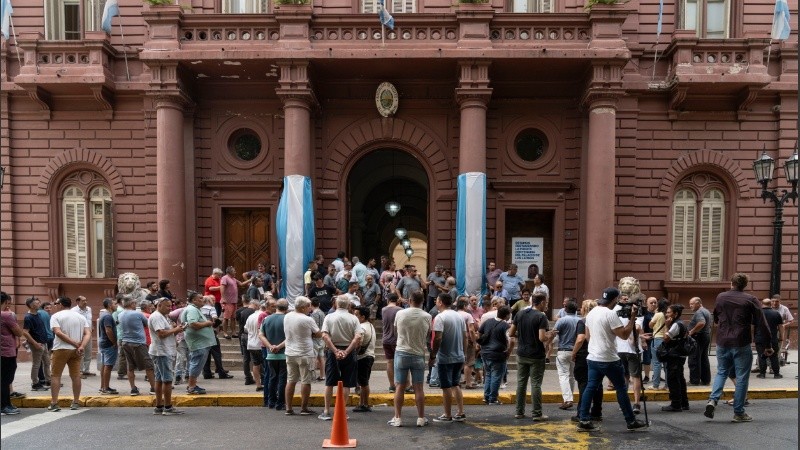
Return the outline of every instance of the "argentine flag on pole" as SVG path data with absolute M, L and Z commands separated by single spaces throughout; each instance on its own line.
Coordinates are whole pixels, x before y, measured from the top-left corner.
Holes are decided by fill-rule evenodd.
M 111 33 L 112 28 L 111 19 L 115 16 L 119 16 L 119 11 L 118 0 L 107 0 L 104 8 L 101 25 L 102 29 L 108 33 Z
M 13 11 L 12 5 L 10 0 L 0 0 L 0 17 L 2 21 L 1 23 L 0 30 L 3 36 L 7 41 L 9 38 L 9 28 L 11 19 L 11 15 Z
M 460 295 L 479 295 L 484 293 L 486 284 L 485 272 L 486 274 L 486 174 L 479 172 L 468 172 L 459 175 L 457 181 L 456 243 L 455 259 L 456 287 Z
M 305 288 L 303 277 L 308 263 L 314 259 L 315 232 L 314 227 L 314 215 L 311 178 L 300 175 L 289 175 L 284 177 L 284 187 L 277 211 L 277 219 L 276 228 L 278 240 L 280 268 L 282 280 L 280 295 L 288 300 L 293 311 L 296 297 L 304 295 Z
M 384 25 L 393 30 L 394 28 L 394 19 L 389 12 L 385 10 L 385 0 L 378 0 L 379 5 L 378 10 L 379 19 L 382 25 Z
M 790 27 L 790 12 L 787 0 L 776 0 L 771 36 L 771 39 L 776 40 L 786 40 L 790 35 L 791 28 Z
M 663 13 L 663 0 L 660 0 L 659 5 L 658 15 L 657 28 L 657 37 L 659 37 L 662 31 Z

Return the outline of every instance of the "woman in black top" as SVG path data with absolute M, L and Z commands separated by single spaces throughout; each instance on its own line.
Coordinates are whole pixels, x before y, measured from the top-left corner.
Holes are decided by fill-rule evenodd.
M 670 350 L 666 363 L 667 371 L 667 386 L 669 390 L 670 405 L 662 407 L 662 411 L 671 412 L 678 412 L 689 409 L 686 381 L 684 374 L 684 369 L 686 361 L 686 356 L 680 356 L 677 352 L 678 347 L 683 345 L 683 340 L 687 337 L 688 330 L 686 326 L 680 319 L 684 307 L 681 305 L 670 305 L 666 312 L 666 323 L 665 327 L 669 330 L 664 334 L 664 343 Z
M 479 329 L 479 343 L 481 343 L 481 350 L 480 355 L 483 362 L 485 372 L 484 403 L 489 404 L 499 404 L 498 398 L 501 381 L 506 371 L 506 363 L 509 356 L 509 342 L 506 334 L 509 327 L 507 321 L 511 314 L 509 306 L 503 306 L 498 310 L 497 319 L 491 319 L 484 322 Z

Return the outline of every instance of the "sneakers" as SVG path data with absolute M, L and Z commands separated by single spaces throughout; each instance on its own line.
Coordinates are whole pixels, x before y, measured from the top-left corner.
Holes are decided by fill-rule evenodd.
M 599 429 L 599 427 L 592 422 L 590 421 L 580 421 L 577 426 L 577 431 L 582 432 L 590 432 L 595 431 Z
M 227 373 L 222 373 L 217 376 L 221 379 L 230 379 L 234 378 L 234 376 Z
M 57 412 L 61 410 L 61 409 L 58 404 L 52 404 L 52 403 L 47 407 L 47 411 L 52 412 Z
M 564 401 L 559 407 L 559 409 L 563 410 L 567 410 L 572 408 L 574 405 L 572 401 Z
M 666 412 L 681 412 L 683 409 L 679 407 L 675 407 L 672 405 L 666 405 L 661 408 L 661 411 Z
M 447 423 L 452 423 L 454 419 L 443 414 L 433 419 L 434 422 Z
M 782 379 L 783 377 L 783 375 L 779 374 L 775 374 L 774 377 L 776 379 Z
M 196 386 L 191 389 L 188 389 L 187 392 L 190 395 L 199 395 L 206 394 L 206 390 L 197 386 Z
M 156 395 L 156 392 L 154 388 L 150 388 L 149 393 L 151 395 Z
M 34 391 L 46 391 L 50 389 L 42 384 L 34 384 L 36 385 L 32 385 L 31 389 Z
M 25 398 L 26 396 L 26 394 L 15 391 L 14 391 L 10 393 L 10 398 L 13 399 L 18 399 Z
M 389 393 L 394 393 L 396 392 L 396 388 L 395 386 L 391 386 L 390 388 L 389 386 Z
M 140 391 L 139 391 L 138 387 L 133 387 L 130 392 L 131 397 L 132 396 L 136 396 L 140 395 Z
M 758 373 L 760 374 L 756 375 L 756 378 L 763 379 L 767 378 L 765 373 Z
M 332 420 L 332 416 L 330 413 L 322 412 L 318 417 L 319 420 L 328 421 Z
M 184 411 L 176 409 L 173 405 L 173 407 L 166 408 L 166 406 L 163 410 L 162 415 L 167 416 L 184 414 Z
M 416 425 L 418 427 L 423 427 L 428 425 L 429 423 L 428 419 L 425 417 L 420 417 L 422 418 L 417 418 Z
M 634 404 L 632 409 L 633 409 L 634 414 L 640 414 L 641 412 L 641 408 L 639 404 L 637 403 L 638 404 Z
M 0 410 L 0 414 L 5 415 L 17 415 L 21 413 L 21 411 L 17 408 L 13 406 L 8 406 L 3 408 Z
M 504 389 L 503 390 L 507 389 L 507 383 L 502 383 L 500 387 L 500 389 Z
M 244 384 L 247 386 L 247 385 L 251 385 L 256 384 L 256 381 L 254 379 L 250 378 L 249 378 L 245 380 Z
M 174 385 L 178 385 L 182 384 L 182 380 L 183 381 L 181 376 L 176 376 L 174 381 L 173 384 Z
M 162 415 L 164 410 L 164 407 L 155 407 L 153 411 L 153 415 Z
M 550 417 L 542 414 L 540 415 L 534 415 L 531 419 L 535 422 L 543 422 L 548 420 L 549 418 Z
M 630 431 L 649 427 L 649 425 L 645 422 L 637 419 L 632 422 L 627 423 L 627 429 Z
M 715 402 L 711 401 L 709 401 L 705 407 L 704 416 L 708 418 L 713 419 L 714 418 L 715 406 L 716 406 Z
M 488 405 L 503 405 L 501 404 L 503 403 L 498 400 L 495 400 L 487 402 Z
M 70 406 L 70 410 L 77 410 L 81 408 L 81 407 L 80 403 L 76 402 L 73 401 Z
M 601 422 L 603 421 L 603 417 L 601 416 L 591 416 L 591 421 L 594 422 Z M 580 421 L 579 415 L 576 415 L 571 417 L 571 421 L 575 423 L 579 423 Z
M 743 414 L 735 414 L 732 420 L 732 422 L 738 423 L 749 422 L 753 421 L 752 417 L 745 413 L 741 413 Z
M 464 422 L 466 419 L 466 415 L 462 413 L 463 414 L 457 414 L 454 416 L 453 417 L 453 421 L 460 422 Z
M 312 410 L 301 410 L 299 414 L 301 416 L 309 416 L 317 414 Z M 288 413 L 288 410 L 287 411 Z
M 110 388 L 106 388 L 108 389 L 103 389 L 99 390 L 99 393 L 102 395 L 119 395 L 118 391 L 116 389 Z
M 402 419 L 399 417 L 394 417 L 388 421 L 387 425 L 394 427 L 402 427 Z M 321 418 L 322 414 L 320 417 Z
M 366 405 L 360 405 L 352 409 L 353 412 L 372 412 L 372 408 Z

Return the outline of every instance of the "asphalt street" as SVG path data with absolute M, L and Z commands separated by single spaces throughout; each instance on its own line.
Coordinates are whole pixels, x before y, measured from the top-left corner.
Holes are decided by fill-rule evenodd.
M 465 423 L 432 423 L 424 428 L 409 427 L 395 428 L 385 425 L 392 413 L 388 406 L 377 406 L 372 413 L 349 413 L 349 437 L 357 439 L 359 448 L 472 449 L 483 448 L 600 449 L 775 449 L 798 449 L 798 399 L 754 400 L 747 411 L 755 420 L 750 423 L 731 423 L 732 407 L 719 405 L 715 420 L 706 419 L 702 414 L 703 402 L 691 402 L 692 410 L 684 413 L 663 413 L 658 402 L 649 405 L 651 429 L 629 433 L 615 403 L 604 402 L 604 418 L 601 430 L 593 433 L 579 433 L 568 419 L 572 412 L 559 411 L 554 405 L 545 405 L 545 413 L 552 419 L 545 423 L 533 423 L 530 419 L 514 420 L 512 405 L 470 406 L 464 409 L 468 417 Z M 308 449 L 321 448 L 322 440 L 330 436 L 331 422 L 324 422 L 314 417 L 287 417 L 281 412 L 260 408 L 197 407 L 184 409 L 185 414 L 180 416 L 153 416 L 151 408 L 87 408 L 77 411 L 46 412 L 42 409 L 24 409 L 21 415 L 0 418 L 3 448 L 15 449 L 52 448 L 236 448 L 269 448 Z M 413 425 L 415 413 L 407 406 L 403 412 L 405 423 Z M 441 407 L 427 407 L 426 414 L 430 420 L 441 412 Z

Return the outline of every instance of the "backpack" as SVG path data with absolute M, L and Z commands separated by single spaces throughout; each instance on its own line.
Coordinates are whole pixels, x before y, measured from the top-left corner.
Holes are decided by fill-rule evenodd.
M 673 354 L 680 357 L 686 357 L 691 355 L 697 351 L 697 342 L 693 337 L 689 335 L 685 325 L 681 322 L 678 323 L 681 330 L 682 338 L 675 339 L 674 344 L 671 348 Z

